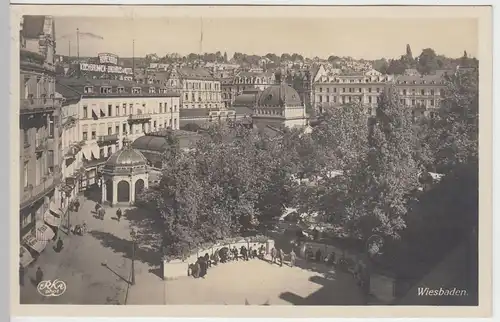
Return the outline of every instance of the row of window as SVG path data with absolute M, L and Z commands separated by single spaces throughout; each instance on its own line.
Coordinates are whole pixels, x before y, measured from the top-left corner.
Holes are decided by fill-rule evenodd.
M 122 114 L 120 114 L 120 105 L 115 105 L 113 114 L 113 105 L 108 103 L 107 109 L 107 113 L 101 109 L 99 111 L 99 115 L 92 115 L 93 118 L 105 117 L 127 116 L 134 113 L 134 104 L 132 103 L 128 104 L 128 110 L 127 107 L 127 103 L 122 103 Z M 157 110 L 152 113 L 158 114 L 167 113 L 167 109 L 169 109 L 169 112 L 178 112 L 177 105 L 174 105 L 169 108 L 167 102 L 160 102 Z M 83 105 L 83 119 L 89 118 L 89 110 L 87 105 Z M 141 114 L 146 112 L 146 105 L 144 102 L 142 105 L 142 109 L 136 109 L 137 114 Z M 92 114 L 95 114 L 95 111 L 92 111 Z
M 422 95 L 422 96 L 426 95 L 430 95 L 432 96 L 437 94 L 437 92 L 433 89 L 432 89 L 426 91 L 425 89 L 421 89 L 418 91 L 414 88 L 409 91 L 406 89 L 401 90 L 400 93 L 400 94 L 405 95 Z M 439 91 L 439 95 L 444 96 L 444 89 L 440 89 Z
M 236 84 L 272 84 L 273 82 L 271 78 L 263 78 L 265 77 L 259 78 L 260 77 L 254 78 L 247 78 L 237 77 L 234 82 Z
M 414 99 L 409 100 L 405 99 L 400 99 L 400 103 L 406 105 L 415 106 L 419 105 L 424 106 L 430 105 L 431 106 L 435 106 L 437 102 L 438 101 L 433 99 L 427 100 L 422 99 L 418 100 Z
M 191 95 L 188 94 L 190 93 L 184 93 L 184 100 L 187 101 L 196 101 L 200 102 L 204 100 L 202 97 L 202 94 L 200 93 L 191 92 Z M 205 99 L 210 101 L 219 100 L 220 96 L 219 93 L 215 93 L 211 92 L 204 95 Z M 197 96 L 197 101 L 196 99 Z
M 387 82 L 389 81 L 389 77 L 366 78 L 349 79 L 343 78 L 336 78 L 322 77 L 319 82 L 326 82 L 347 83 L 359 83 L 380 82 Z
M 126 88 L 122 86 L 117 86 L 119 87 L 114 88 L 111 86 L 100 86 L 99 89 L 99 93 L 102 94 L 110 94 L 115 93 L 120 94 L 129 93 L 137 95 L 142 94 L 143 90 L 142 87 L 138 87 Z M 168 89 L 152 87 L 150 87 L 149 86 L 148 93 L 152 94 L 159 93 L 159 94 L 164 93 L 168 93 Z M 94 86 L 85 86 L 84 89 L 84 93 L 86 94 L 90 94 L 95 93 L 94 90 Z
M 186 81 L 188 82 L 184 82 L 184 89 L 207 90 L 213 90 L 217 91 L 220 90 L 220 83 L 216 82 L 192 82 Z
M 200 108 L 210 109 L 213 108 L 219 108 L 220 104 L 216 104 L 218 103 L 214 104 L 194 104 L 188 105 L 190 104 L 184 104 L 184 109 L 186 109 L 193 108 L 191 109 Z
M 177 118 L 165 120 L 162 124 L 156 120 L 151 123 L 138 124 L 134 124 L 130 125 L 126 123 L 122 123 L 121 134 L 134 134 L 145 133 L 152 130 L 157 130 L 164 127 L 166 128 L 169 127 L 174 129 L 178 129 Z M 84 125 L 82 133 L 82 139 L 86 141 L 87 140 L 96 140 L 98 135 L 96 130 L 94 127 L 90 132 L 90 139 L 89 134 L 88 127 Z M 120 125 L 115 125 L 113 132 L 113 127 L 108 125 L 107 134 L 100 134 L 103 135 L 111 135 L 115 134 L 120 135 Z
M 359 93 L 363 92 L 363 88 L 339 88 L 339 92 L 346 93 L 344 92 L 354 93 L 359 92 Z M 370 86 L 367 90 L 370 94 L 372 91 L 372 90 L 377 91 L 375 92 L 379 93 L 381 89 L 378 87 L 374 89 L 372 89 Z M 333 86 L 332 90 L 333 94 L 337 92 L 337 88 Z M 319 93 L 323 92 L 323 88 L 319 86 L 318 91 Z M 327 93 L 329 93 L 331 88 L 327 87 L 326 90 Z
M 347 96 L 341 96 L 337 101 L 337 96 L 333 96 L 331 101 L 330 96 L 326 96 L 326 100 L 324 102 L 323 100 L 323 96 L 318 96 L 318 102 L 321 103 L 325 102 L 327 103 L 331 102 L 336 103 L 349 103 L 354 102 L 357 98 L 359 101 L 359 97 L 357 96 Z M 371 97 L 373 96 L 369 96 L 368 99 L 368 103 L 373 103 L 376 101 Z

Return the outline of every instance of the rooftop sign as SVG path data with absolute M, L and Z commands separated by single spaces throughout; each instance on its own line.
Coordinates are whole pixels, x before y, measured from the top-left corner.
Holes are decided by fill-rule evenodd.
M 80 66 L 80 70 L 83 71 L 87 71 L 105 73 L 122 74 L 133 75 L 132 68 L 125 68 L 120 66 L 95 64 L 91 64 L 81 63 Z

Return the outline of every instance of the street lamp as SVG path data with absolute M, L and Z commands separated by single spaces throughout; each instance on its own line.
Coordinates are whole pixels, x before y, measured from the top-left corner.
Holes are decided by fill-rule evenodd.
M 130 233 L 131 238 L 132 242 L 132 250 L 131 277 L 131 285 L 135 285 L 135 269 L 134 265 L 135 259 L 135 252 L 136 236 L 136 232 L 132 229 Z

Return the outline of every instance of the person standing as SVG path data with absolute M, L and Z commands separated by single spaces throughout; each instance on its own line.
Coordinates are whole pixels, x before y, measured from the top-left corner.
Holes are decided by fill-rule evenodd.
M 290 267 L 294 267 L 296 258 L 296 255 L 293 249 L 292 249 L 290 253 Z
M 20 282 L 20 286 L 24 286 L 24 268 L 20 263 L 19 266 L 19 274 Z
M 280 262 L 280 266 L 283 266 L 283 251 L 280 249 L 278 249 L 278 257 Z
M 43 272 L 40 267 L 38 267 L 35 275 L 36 284 L 38 285 L 43 279 Z
M 61 251 L 63 247 L 63 242 L 61 238 L 59 238 L 56 245 L 58 251 Z
M 77 213 L 80 207 L 80 204 L 79 199 L 76 199 L 75 203 L 74 204 L 74 208 Z
M 122 211 L 120 207 L 116 212 L 116 214 L 118 222 L 120 222 L 122 215 Z
M 271 256 L 272 262 L 271 262 L 273 265 L 276 259 L 276 249 L 273 247 L 271 250 Z

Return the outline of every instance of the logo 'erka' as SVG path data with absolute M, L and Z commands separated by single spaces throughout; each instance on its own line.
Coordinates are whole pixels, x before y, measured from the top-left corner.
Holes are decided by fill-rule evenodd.
M 48 280 L 44 281 L 41 281 L 37 286 L 37 290 L 42 296 L 51 297 L 56 297 L 62 295 L 66 290 L 66 286 L 65 282 L 56 279 L 56 280 L 52 281 Z

